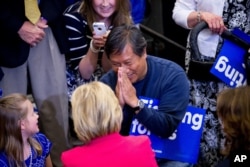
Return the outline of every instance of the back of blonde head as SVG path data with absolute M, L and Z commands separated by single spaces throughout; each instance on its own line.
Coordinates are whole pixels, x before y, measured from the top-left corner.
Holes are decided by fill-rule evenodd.
M 86 144 L 97 137 L 104 136 L 108 134 L 120 131 L 122 118 L 122 111 L 117 98 L 111 88 L 103 83 L 98 81 L 93 82 L 89 83 L 79 86 L 73 93 L 72 98 L 72 115 L 74 124 L 74 128 L 80 140 Z

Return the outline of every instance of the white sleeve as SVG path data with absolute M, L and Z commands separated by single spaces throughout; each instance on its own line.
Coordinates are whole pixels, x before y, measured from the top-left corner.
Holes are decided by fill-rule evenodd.
M 184 28 L 189 29 L 187 22 L 189 14 L 194 11 L 196 11 L 196 3 L 198 3 L 194 0 L 176 0 L 172 13 L 172 17 L 176 24 Z

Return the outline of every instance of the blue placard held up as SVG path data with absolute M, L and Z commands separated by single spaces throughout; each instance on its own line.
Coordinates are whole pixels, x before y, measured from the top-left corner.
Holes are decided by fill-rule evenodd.
M 210 71 L 210 72 L 216 76 L 224 82 L 229 86 L 232 87 L 236 87 L 244 85 L 246 85 L 247 80 L 246 75 L 246 70 L 244 62 L 245 58 L 245 54 L 250 47 L 250 36 L 249 36 L 245 33 L 237 28 L 234 28 L 231 33 L 233 34 L 236 41 L 245 41 L 242 43 L 236 43 L 227 39 L 225 39 L 222 47 L 213 66 Z M 240 46 L 240 45 L 244 45 L 245 46 Z M 249 48 L 248 47 L 249 44 Z
M 228 86 L 232 87 L 236 87 L 247 84 L 246 83 L 246 78 L 244 60 L 244 56 L 246 52 L 247 51 L 243 48 L 237 45 L 233 42 L 229 40 L 225 39 L 223 46 L 210 72 L 216 76 L 228 85 Z
M 144 126 L 136 119 L 133 119 L 130 131 L 130 135 L 148 135 L 151 141 L 151 145 L 154 152 L 157 158 L 161 158 L 173 160 L 178 161 L 187 162 L 195 164 L 197 161 L 199 151 L 200 141 L 201 136 L 203 127 L 203 122 L 205 114 L 205 110 L 197 108 L 190 106 L 188 106 L 184 117 L 182 121 L 179 125 L 175 132 L 168 138 L 162 138 L 153 134 Z M 157 109 L 155 110 L 157 113 L 158 105 L 159 101 L 157 99 L 153 99 L 146 97 L 138 97 L 146 103 L 146 107 Z

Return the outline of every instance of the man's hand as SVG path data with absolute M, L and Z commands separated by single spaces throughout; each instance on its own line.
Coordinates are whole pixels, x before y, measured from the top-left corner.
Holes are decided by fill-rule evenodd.
M 36 24 L 36 26 L 37 26 L 42 29 L 44 29 L 48 27 L 47 22 L 47 20 L 43 18 L 40 18 Z
M 123 68 L 124 67 L 119 67 L 117 72 L 118 78 L 116 90 L 116 93 L 119 100 L 120 104 L 127 104 L 132 107 L 136 107 L 138 102 L 138 99 L 136 95 L 136 90 L 133 86 L 127 75 L 127 69 Z
M 45 35 L 44 28 L 47 28 L 47 22 L 42 19 L 40 19 L 36 25 L 35 25 L 28 21 L 25 21 L 21 28 L 19 29 L 18 33 L 21 39 L 28 43 L 29 44 L 33 47 L 37 45 L 44 37 Z
M 121 89 L 122 80 L 121 77 L 118 77 L 117 84 L 115 89 L 116 95 L 119 101 L 120 106 L 123 108 L 125 104 L 125 102 L 123 98 L 123 94 L 121 93 L 123 93 Z

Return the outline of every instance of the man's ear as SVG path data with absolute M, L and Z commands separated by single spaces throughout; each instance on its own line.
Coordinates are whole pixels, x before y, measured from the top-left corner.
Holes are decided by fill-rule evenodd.
M 142 57 L 147 58 L 147 49 L 145 48 L 144 47 Z

